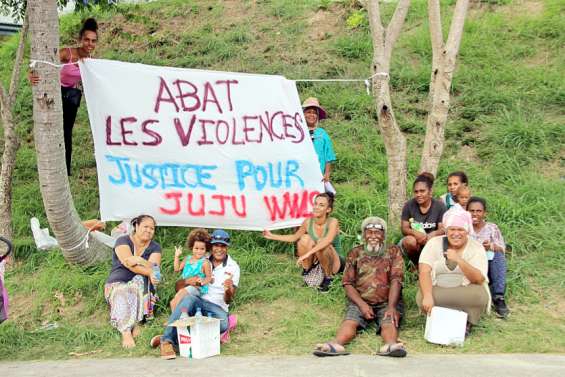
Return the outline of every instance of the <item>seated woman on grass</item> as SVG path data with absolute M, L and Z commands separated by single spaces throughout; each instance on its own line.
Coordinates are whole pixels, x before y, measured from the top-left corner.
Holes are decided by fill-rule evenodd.
M 404 236 L 399 243 L 402 250 L 415 266 L 418 266 L 418 259 L 422 249 L 430 239 L 436 236 L 444 234 L 442 223 L 442 219 L 446 209 L 444 204 L 439 200 L 433 198 L 433 188 L 434 178 L 432 174 L 428 173 L 423 173 L 418 175 L 413 184 L 413 190 L 414 198 L 406 202 L 403 208 L 401 216 L 401 231 Z
M 122 346 L 127 349 L 135 346 L 134 338 L 140 333 L 137 324 L 145 318 L 153 318 L 153 309 L 156 299 L 153 287 L 159 283 L 160 278 L 153 269 L 155 265 L 159 266 L 161 262 L 161 246 L 153 240 L 156 224 L 154 218 L 149 215 L 140 215 L 132 220 L 133 234 L 125 235 L 117 239 L 112 254 L 112 268 L 104 288 L 105 297 L 110 307 L 110 324 L 122 333 Z
M 482 314 L 488 311 L 490 300 L 487 275 L 488 269 L 487 260 L 483 246 L 469 236 L 472 225 L 466 211 L 455 207 L 448 211 L 444 219 L 447 236 L 435 237 L 429 240 L 422 251 L 419 261 L 419 288 L 416 298 L 417 305 L 423 312 L 430 314 L 434 305 L 463 311 L 468 314 L 467 332 L 478 323 Z
M 492 297 L 492 302 L 497 316 L 501 318 L 506 318 L 509 314 L 509 310 L 505 302 L 506 274 L 507 270 L 505 254 L 506 246 L 504 239 L 499 229 L 496 224 L 486 221 L 487 209 L 487 204 L 485 199 L 478 197 L 472 197 L 469 201 L 467 209 L 470 213 L 472 218 L 474 233 L 473 238 L 480 242 L 485 249 L 488 261 L 488 270 L 489 286 Z
M 264 230 L 263 235 L 267 239 L 292 243 L 297 242 L 297 264 L 303 266 L 303 274 L 307 283 L 309 282 L 306 277 L 319 270 L 323 276 L 318 288 L 322 292 L 327 292 L 333 279 L 333 276 L 341 270 L 342 265 L 342 261 L 338 253 L 342 250 L 339 237 L 339 225 L 338 220 L 329 216 L 333 209 L 334 198 L 332 194 L 327 193 L 317 194 L 314 201 L 314 205 L 311 218 L 306 219 L 294 234 L 286 235 L 280 235 L 274 234 L 268 230 Z

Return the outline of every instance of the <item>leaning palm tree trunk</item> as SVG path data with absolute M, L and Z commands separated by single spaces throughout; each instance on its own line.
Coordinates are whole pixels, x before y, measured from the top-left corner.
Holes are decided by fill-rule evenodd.
M 59 68 L 45 63 L 37 63 L 34 69 L 41 79 L 39 83 L 33 86 L 33 110 L 35 145 L 37 154 L 37 163 L 41 193 L 49 224 L 58 241 L 66 260 L 71 263 L 81 265 L 90 265 L 107 258 L 110 249 L 90 237 L 82 224 L 74 206 L 66 171 L 63 132 L 62 108 L 59 73 Z M 55 64 L 59 63 L 58 52 L 59 34 L 57 4 L 57 0 L 28 0 L 28 12 L 31 35 L 31 59 Z

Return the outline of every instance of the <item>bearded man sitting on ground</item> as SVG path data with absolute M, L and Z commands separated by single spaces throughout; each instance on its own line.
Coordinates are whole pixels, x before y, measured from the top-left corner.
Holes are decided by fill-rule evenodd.
M 396 246 L 385 247 L 386 231 L 386 222 L 378 217 L 369 217 L 362 222 L 361 228 L 363 240 L 363 244 L 354 248 L 348 253 L 342 283 L 348 299 L 345 318 L 337 332 L 335 339 L 326 343 L 318 344 L 313 353 L 317 356 L 336 356 L 350 354 L 343 347 L 355 338 L 358 328 L 365 329 L 371 321 L 375 321 L 376 332 L 382 336 L 384 344 L 379 350 L 377 354 L 383 356 L 404 357 L 407 353 L 403 344 L 398 342 L 398 328 L 403 314 L 402 285 L 404 270 L 404 264 L 400 248 Z

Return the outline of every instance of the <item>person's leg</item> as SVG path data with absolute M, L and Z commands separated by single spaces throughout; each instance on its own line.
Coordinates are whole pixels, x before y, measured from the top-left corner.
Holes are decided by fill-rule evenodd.
M 170 305 L 171 311 L 174 311 L 176 307 L 183 298 L 188 294 L 187 290 L 183 289 L 182 289 L 177 292 L 172 300 L 171 299 Z
M 345 319 L 341 324 L 336 334 L 335 341 L 339 345 L 343 346 L 350 343 L 356 336 L 359 324 L 358 321 Z
M 71 168 L 72 146 L 72 133 L 78 109 L 78 107 L 66 100 L 65 100 L 63 95 L 62 107 L 63 111 L 63 128 L 64 132 L 65 154 L 66 160 L 67 172 L 70 177 L 71 174 Z
M 415 237 L 409 235 L 404 237 L 401 241 L 402 248 L 406 255 L 415 266 L 418 266 L 418 262 L 421 249 Z
M 205 316 L 209 315 L 220 320 L 220 333 L 225 332 L 228 328 L 228 313 L 219 306 L 206 300 L 201 300 L 199 304 L 203 315 Z
M 492 301 L 496 315 L 501 318 L 506 318 L 510 312 L 507 306 L 504 298 L 506 285 L 506 275 L 507 269 L 505 255 L 504 253 L 496 252 L 495 253 L 493 260 L 489 262 L 489 287 L 491 291 Z
M 309 235 L 306 234 L 301 237 L 297 243 L 297 251 L 296 253 L 298 257 L 302 256 L 312 249 L 314 247 L 315 243 Z M 302 267 L 306 270 L 311 268 L 314 261 L 314 256 L 310 256 L 309 258 L 305 259 L 302 263 Z
M 179 319 L 183 309 L 187 310 L 189 316 L 194 315 L 196 308 L 200 306 L 202 300 L 198 297 L 188 295 L 183 298 L 171 314 L 166 324 L 170 324 Z M 173 344 L 177 344 L 177 334 L 176 327 L 166 326 L 165 330 L 161 338 L 161 342 L 168 342 Z
M 433 287 L 432 292 L 434 301 L 434 305 L 463 311 L 468 314 L 468 322 L 474 325 L 478 324 L 481 316 L 490 304 L 488 294 L 483 285 L 472 284 L 462 287 L 449 288 Z
M 324 249 L 317 252 L 316 255 L 319 262 L 326 277 L 332 277 L 339 270 L 340 264 L 339 258 L 334 248 L 330 245 Z

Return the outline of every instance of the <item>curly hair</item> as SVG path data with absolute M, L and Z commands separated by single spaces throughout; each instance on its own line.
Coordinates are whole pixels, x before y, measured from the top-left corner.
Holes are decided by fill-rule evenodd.
M 187 248 L 191 250 L 196 242 L 204 242 L 206 245 L 206 250 L 209 251 L 211 247 L 211 246 L 210 242 L 211 238 L 207 230 L 202 228 L 197 228 L 192 230 L 189 234 L 187 238 L 186 244 Z

